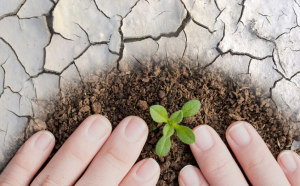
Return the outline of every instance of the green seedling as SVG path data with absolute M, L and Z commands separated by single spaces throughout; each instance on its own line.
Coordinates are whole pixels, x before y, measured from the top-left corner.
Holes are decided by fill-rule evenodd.
M 163 135 L 159 140 L 156 145 L 156 151 L 157 155 L 161 156 L 165 156 L 170 151 L 171 145 L 171 137 L 175 132 L 176 130 L 177 135 L 182 142 L 186 144 L 193 144 L 195 141 L 195 135 L 190 127 L 179 125 L 182 122 L 183 118 L 190 117 L 196 115 L 199 110 L 201 106 L 201 105 L 200 101 L 196 100 L 191 100 L 187 102 L 186 102 L 181 109 L 182 110 L 177 111 L 172 114 L 171 115 L 169 119 L 167 111 L 163 106 L 159 105 L 154 105 L 150 107 L 150 114 L 153 120 L 158 123 L 163 123 L 165 124 L 163 128 Z

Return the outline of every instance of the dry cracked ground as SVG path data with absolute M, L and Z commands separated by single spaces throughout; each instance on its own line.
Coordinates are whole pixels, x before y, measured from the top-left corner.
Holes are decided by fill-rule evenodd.
M 41 111 L 44 105 L 59 93 L 63 93 L 69 81 L 81 81 L 82 77 L 94 70 L 108 71 L 114 68 L 125 71 L 136 65 L 142 65 L 147 61 L 163 59 L 184 59 L 191 66 L 196 65 L 207 68 L 217 68 L 236 77 L 248 77 L 255 86 L 262 88 L 265 94 L 271 97 L 278 107 L 294 118 L 294 122 L 300 122 L 300 0 L 158 0 L 8 0 L 0 0 L 0 170 L 24 140 L 28 129 L 42 123 L 45 116 Z M 299 148 L 299 142 L 294 141 L 292 148 Z

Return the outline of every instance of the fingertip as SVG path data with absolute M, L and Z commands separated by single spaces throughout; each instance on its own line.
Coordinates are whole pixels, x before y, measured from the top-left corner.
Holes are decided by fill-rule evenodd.
M 236 121 L 229 126 L 226 131 L 226 138 L 228 142 L 230 145 L 234 145 L 236 147 L 243 147 L 248 145 L 253 139 L 253 131 L 257 132 L 256 131 L 253 127 L 252 125 L 245 121 Z
M 136 116 L 129 116 L 127 117 L 123 120 L 128 119 L 129 121 L 133 121 L 133 120 L 139 123 L 144 126 L 145 126 L 145 127 L 147 130 L 148 132 L 148 126 L 146 122 L 144 121 L 145 120 L 140 117 Z
M 279 161 L 281 157 L 285 154 L 288 154 L 292 152 L 293 151 L 288 150 L 284 150 L 280 152 L 277 157 L 277 161 Z
M 38 132 L 41 136 L 42 135 L 48 136 L 51 141 L 55 142 L 55 137 L 52 132 L 51 132 L 47 130 L 42 130 Z
M 278 155 L 277 160 L 278 163 L 288 179 L 292 186 L 293 185 L 300 185 L 300 176 L 299 178 L 300 170 L 300 157 L 296 152 L 289 150 L 284 150 Z
M 94 115 L 87 117 L 75 132 L 74 131 L 74 136 L 80 135 L 84 135 L 93 141 L 100 141 L 104 138 L 106 138 L 110 135 L 112 130 L 112 126 L 109 120 L 105 117 L 97 114 L 98 115 Z M 72 133 L 71 137 L 71 139 L 73 135 Z
M 47 135 L 52 142 L 55 142 L 56 141 L 55 137 L 52 132 L 51 132 L 47 130 L 41 130 L 43 131 L 40 131 L 43 135 Z
M 183 173 L 187 170 L 185 169 L 190 169 L 194 167 L 191 165 L 187 165 L 185 166 L 180 170 L 179 174 L 179 178 L 183 176 Z
M 203 124 L 201 125 L 199 125 L 193 128 L 193 132 L 195 133 L 196 132 L 202 127 L 206 127 L 211 128 L 209 125 Z
M 236 121 L 232 123 L 231 123 L 228 127 L 226 131 L 226 136 L 228 134 L 231 129 L 237 125 L 242 124 L 248 127 L 250 127 L 248 126 L 252 127 L 252 125 L 245 121 Z
M 214 145 L 216 143 L 214 137 L 213 132 L 214 134 L 214 129 L 207 125 L 201 125 L 193 129 L 196 139 L 195 143 L 190 145 L 190 146 L 192 150 L 196 150 L 200 152 L 209 151 Z
M 296 171 L 298 167 L 299 161 L 297 164 L 297 157 L 298 155 L 292 151 L 288 150 L 284 150 L 286 151 L 281 152 L 278 156 L 277 160 L 280 165 L 283 169 L 285 173 L 292 173 Z
M 149 131 L 148 127 L 146 123 L 142 118 L 135 116 L 127 116 L 121 123 L 121 127 L 124 128 L 124 135 L 126 139 L 132 142 L 137 141 L 138 141 L 147 137 L 149 132 Z
M 41 130 L 37 132 L 33 135 L 36 135 L 42 133 L 47 133 L 47 135 L 52 136 L 54 139 L 54 136 L 50 131 L 46 130 Z
M 37 132 L 29 138 L 27 142 L 24 144 L 30 144 L 30 146 L 29 148 L 37 151 L 38 152 L 48 152 L 52 150 L 55 144 L 55 138 L 53 134 L 50 131 L 44 130 Z M 20 149 L 24 150 L 28 150 L 28 146 L 27 145 L 23 145 L 25 146 Z
M 153 159 L 152 158 L 148 158 L 140 161 L 133 166 L 127 175 L 122 181 L 119 185 L 121 186 L 126 185 L 146 185 L 144 186 L 156 185 L 157 182 L 159 178 L 160 172 L 160 167 L 158 163 Z
M 160 172 L 160 167 L 158 163 L 152 158 L 148 158 L 141 161 L 141 163 L 138 167 L 136 171 L 136 174 L 137 178 L 143 181 L 148 181 L 153 178 L 156 174 Z
M 203 124 L 198 126 L 194 128 L 193 127 L 193 132 L 196 133 L 202 129 L 202 128 L 206 128 L 206 130 L 207 130 L 213 135 L 215 135 L 215 133 L 218 137 L 219 135 L 215 130 L 215 129 L 210 126 L 206 124 Z
M 146 160 L 153 162 L 151 163 L 155 164 L 155 170 L 158 172 L 160 172 L 160 166 L 158 162 L 154 159 L 153 158 L 149 158 Z
M 208 185 L 207 182 L 203 176 L 198 168 L 192 165 L 186 165 L 186 166 L 182 168 L 179 174 L 178 181 L 180 185 L 181 186 L 186 186 L 203 185 Z
M 104 124 L 105 124 L 110 131 L 112 131 L 112 127 L 111 122 L 104 116 L 99 114 L 96 114 L 92 115 L 85 119 L 89 121 L 95 120 L 99 120 Z

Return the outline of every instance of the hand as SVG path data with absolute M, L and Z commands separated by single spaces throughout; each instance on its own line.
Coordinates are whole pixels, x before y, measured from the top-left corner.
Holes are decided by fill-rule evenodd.
M 128 117 L 123 120 L 111 134 L 112 127 L 109 121 L 103 116 L 95 115 L 87 118 L 75 131 L 67 140 L 42 171 L 32 180 L 37 172 L 50 154 L 55 144 L 54 136 L 50 132 L 44 131 L 38 132 L 29 138 L 19 150 L 0 176 L 0 185 L 6 185 L 17 186 L 28 185 L 32 182 L 32 186 L 41 185 L 100 185 L 139 185 L 154 186 L 157 182 L 160 172 L 159 166 L 155 160 L 151 159 L 144 159 L 133 166 L 137 159 L 143 147 L 148 135 L 148 128 L 145 122 L 141 119 L 137 117 Z
M 262 139 L 253 127 L 249 124 L 245 122 L 235 122 L 227 129 L 226 136 L 229 145 L 245 174 L 252 185 L 265 186 L 285 186 L 289 185 L 300 186 L 300 156 L 291 151 L 284 151 L 279 154 L 277 162 L 276 161 Z M 200 168 L 189 165 L 183 168 L 179 175 L 179 182 L 180 186 L 197 186 L 202 185 L 227 186 L 239 186 L 248 185 L 248 184 L 241 170 L 231 155 L 229 151 L 217 133 L 209 126 L 204 125 L 196 128 L 194 130 L 196 137 L 196 143 L 191 145 L 190 146 L 194 156 Z

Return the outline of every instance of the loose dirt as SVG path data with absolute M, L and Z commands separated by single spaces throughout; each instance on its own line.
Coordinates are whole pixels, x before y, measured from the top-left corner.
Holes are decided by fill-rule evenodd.
M 170 113 L 180 109 L 185 102 L 191 99 L 201 100 L 202 106 L 199 113 L 194 117 L 184 119 L 183 124 L 191 128 L 205 124 L 212 126 L 220 135 L 225 142 L 225 132 L 228 126 L 233 122 L 237 120 L 248 121 L 256 128 L 267 144 L 274 156 L 277 156 L 280 151 L 284 149 L 289 149 L 293 139 L 299 137 L 295 125 L 291 123 L 276 110 L 276 107 L 270 98 L 262 97 L 259 91 L 249 88 L 250 86 L 241 82 L 236 82 L 216 71 L 214 72 L 196 68 L 192 69 L 180 64 L 165 64 L 161 66 L 153 65 L 137 69 L 129 73 L 121 72 L 115 70 L 100 76 L 92 76 L 87 80 L 83 80 L 83 84 L 72 85 L 68 90 L 55 105 L 56 107 L 54 112 L 48 114 L 46 122 L 48 128 L 55 136 L 57 141 L 54 152 L 60 147 L 69 136 L 86 117 L 92 114 L 101 114 L 107 117 L 111 122 L 114 128 L 124 117 L 131 115 L 136 115 L 144 119 L 149 125 L 149 136 L 139 159 L 151 157 L 157 160 L 161 167 L 161 175 L 158 185 L 163 186 L 178 185 L 177 178 L 179 172 L 181 168 L 188 164 L 197 165 L 188 146 L 179 141 L 175 134 L 172 138 L 172 147 L 170 153 L 165 157 L 159 158 L 155 153 L 155 144 L 162 135 L 162 127 L 158 126 L 157 130 L 152 130 L 158 125 L 151 118 L 149 112 L 149 106 L 156 104 L 164 105 Z

